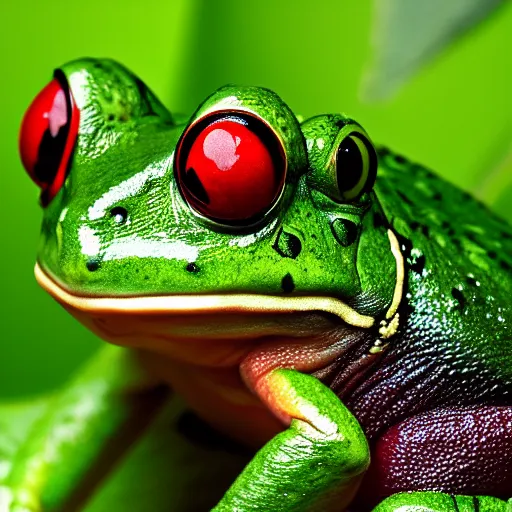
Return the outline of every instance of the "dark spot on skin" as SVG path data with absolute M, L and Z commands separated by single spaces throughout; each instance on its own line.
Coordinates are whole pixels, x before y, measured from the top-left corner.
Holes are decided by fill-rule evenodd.
M 487 253 L 489 258 L 494 259 L 496 259 L 497 255 L 498 254 L 494 251 L 490 251 Z
M 395 154 L 394 157 L 395 162 L 402 165 L 407 163 L 407 159 L 403 156 L 398 154 Z
M 419 222 L 414 221 L 410 223 L 410 228 L 415 231 L 416 230 L 420 227 L 420 226 Z
M 449 222 L 445 220 L 445 221 L 442 222 L 441 227 L 444 229 L 448 229 L 452 226 L 451 225 Z
M 453 510 L 456 512 L 460 512 L 459 509 L 458 502 L 457 504 L 456 496 L 451 494 L 450 493 L 451 500 L 452 498 L 453 506 Z
M 346 125 L 348 121 L 344 119 L 340 119 L 338 118 L 335 122 L 335 126 L 339 129 L 341 129 Z
M 335 238 L 340 245 L 347 247 L 353 244 L 357 240 L 359 232 L 358 226 L 353 222 L 347 219 L 341 219 L 339 218 L 334 220 L 331 224 L 331 230 Z
M 188 263 L 185 270 L 191 273 L 198 273 L 200 269 L 199 268 L 195 263 L 191 262 L 192 263 Z
M 183 183 L 186 187 L 189 193 L 190 193 L 198 200 L 204 204 L 209 204 L 209 198 L 207 193 L 196 172 L 193 168 L 189 168 L 185 173 L 183 177 Z
M 403 311 L 404 315 L 404 317 L 408 318 L 409 317 L 415 313 L 415 308 L 413 304 L 410 299 L 406 299 L 401 305 L 400 307 L 400 311 Z
M 439 192 L 435 192 L 437 193 L 433 194 L 432 199 L 436 201 L 442 201 L 442 194 Z
M 296 236 L 281 229 L 280 229 L 273 247 L 274 250 L 283 257 L 289 258 L 296 259 L 300 253 L 302 249 L 302 245 L 300 239 Z
M 146 281 L 150 279 L 148 275 L 146 275 L 145 277 L 144 275 L 144 280 L 146 280 Z
M 438 180 L 438 176 L 433 172 L 428 169 L 421 167 L 424 173 L 424 176 L 429 179 L 436 180 Z
M 455 234 L 455 230 L 452 228 L 450 228 L 447 230 L 447 234 L 449 237 L 453 237 Z
M 502 268 L 507 271 L 511 271 L 512 270 L 512 266 L 510 264 L 503 260 L 500 260 L 499 265 L 500 263 L 501 268 Z
M 397 191 L 397 193 L 405 203 L 411 206 L 414 206 L 414 203 L 404 194 L 400 191 Z
M 479 243 L 477 239 L 475 234 L 474 233 L 470 231 L 466 231 L 465 233 L 465 237 L 474 243 L 478 245 L 479 245 Z
M 475 286 L 477 285 L 477 281 L 474 277 L 470 276 L 467 276 L 466 281 L 467 279 L 467 283 L 473 286 Z
M 502 232 L 501 235 L 504 238 L 510 240 L 512 240 L 512 235 L 506 232 Z
M 463 191 L 461 195 L 462 195 L 462 198 L 466 201 L 472 201 L 473 199 L 472 195 L 465 191 Z
M 428 226 L 424 225 L 422 225 L 421 228 L 422 233 L 427 239 L 429 236 L 430 232 Z
M 312 234 L 310 235 L 312 239 L 317 239 L 317 236 L 314 234 Z
M 383 215 L 379 213 L 375 213 L 373 217 L 373 225 L 375 228 L 386 227 L 388 226 L 387 222 Z
M 115 116 L 112 114 L 110 114 L 108 117 L 108 121 L 112 122 L 113 120 L 114 122 Z
M 425 266 L 426 260 L 424 255 L 421 255 L 421 256 L 414 258 L 412 262 L 410 264 L 410 269 L 414 272 L 418 274 L 422 273 Z
M 295 289 L 295 285 L 292 277 L 290 273 L 287 273 L 282 279 L 281 286 L 284 292 L 286 293 L 290 293 Z
M 458 306 L 454 309 L 463 310 L 465 306 L 465 299 L 462 293 L 459 289 L 455 288 L 452 288 L 451 292 L 454 299 L 458 302 Z
M 400 248 L 403 254 L 406 258 L 410 257 L 411 252 L 413 248 L 413 245 L 411 241 L 407 238 L 397 233 L 395 233 L 396 236 L 400 246 Z
M 377 150 L 378 155 L 384 157 L 388 155 L 389 155 L 390 151 L 387 147 L 383 146 L 381 148 L 380 146 Z
M 128 218 L 128 213 L 126 209 L 122 207 L 114 207 L 110 212 L 111 217 L 114 219 L 115 223 L 121 225 L 125 224 Z
M 93 272 L 99 269 L 100 268 L 100 264 L 99 260 L 93 259 L 89 259 L 86 263 L 86 268 L 91 272 Z

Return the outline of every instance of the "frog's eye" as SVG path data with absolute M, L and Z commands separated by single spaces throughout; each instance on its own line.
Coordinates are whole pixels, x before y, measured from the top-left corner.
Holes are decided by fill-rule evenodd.
M 22 162 L 27 172 L 32 179 L 42 190 L 41 200 L 45 206 L 57 193 L 64 183 L 77 135 L 79 122 L 79 113 L 65 79 L 59 76 L 57 71 L 56 78 L 49 83 L 35 98 L 25 114 L 21 127 L 19 145 Z
M 375 181 L 377 170 L 377 157 L 376 152 L 371 142 L 361 132 L 352 132 L 345 137 L 339 144 L 335 156 L 335 170 L 336 180 L 339 198 L 344 201 L 353 201 L 357 199 L 365 192 L 371 189 Z
M 286 159 L 282 143 L 274 132 L 262 119 L 249 114 L 237 112 L 223 112 L 201 118 L 186 131 L 178 145 L 176 161 L 177 178 L 182 194 L 189 205 L 202 216 L 224 225 L 249 225 L 264 217 L 276 203 L 284 188 L 286 169 Z

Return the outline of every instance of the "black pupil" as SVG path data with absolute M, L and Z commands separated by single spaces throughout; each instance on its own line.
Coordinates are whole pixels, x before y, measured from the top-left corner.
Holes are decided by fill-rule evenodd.
M 37 162 L 34 168 L 34 174 L 37 180 L 43 183 L 52 183 L 57 172 L 64 149 L 67 137 L 67 131 L 66 126 L 62 126 L 55 137 L 52 136 L 49 130 L 46 130 L 43 136 L 38 152 L 38 157 Z
M 336 163 L 336 168 L 338 185 L 341 192 L 347 192 L 354 188 L 360 180 L 363 172 L 363 159 L 359 147 L 350 135 L 342 141 L 337 150 Z

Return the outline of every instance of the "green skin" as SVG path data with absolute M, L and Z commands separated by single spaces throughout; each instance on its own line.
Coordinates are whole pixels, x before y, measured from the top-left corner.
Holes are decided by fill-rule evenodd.
M 382 151 L 376 186 L 355 201 L 345 201 L 339 195 L 329 164 L 340 141 L 351 131 L 365 132 L 357 123 L 341 115 L 315 117 L 302 123 L 273 92 L 256 87 L 225 87 L 217 91 L 200 106 L 189 122 L 181 125 L 137 78 L 113 61 L 85 59 L 61 67 L 81 113 L 79 134 L 68 179 L 45 209 L 38 261 L 41 268 L 65 289 L 78 296 L 110 297 L 222 293 L 340 297 L 360 314 L 374 318 L 378 326 L 391 305 L 397 282 L 397 261 L 390 248 L 387 223 L 375 223 L 376 218 L 386 218 L 401 242 L 411 240 L 415 249 L 403 256 L 412 268 L 423 255 L 429 264 L 419 272 L 408 271 L 408 297 L 429 299 L 420 329 L 435 334 L 441 314 L 452 331 L 474 333 L 462 341 L 469 365 L 472 360 L 484 360 L 486 373 L 507 391 L 512 381 L 512 358 L 510 328 L 510 228 L 473 203 L 465 213 L 461 193 L 430 176 L 426 170 L 398 160 L 387 151 Z M 157 409 L 163 398 L 155 383 L 139 370 L 129 351 L 108 347 L 64 392 L 17 455 L 0 488 L 10 505 L 0 510 L 58 510 L 75 507 L 96 483 L 91 483 L 91 472 L 98 480 L 108 466 L 97 461 L 114 459 L 146 425 L 140 418 Z M 258 393 L 267 406 L 289 425 L 259 451 L 214 510 L 248 510 L 339 510 L 348 506 L 369 463 L 369 446 L 358 422 L 332 390 L 310 374 L 278 367 L 265 374 L 266 394 Z M 220 229 L 196 215 L 180 194 L 173 171 L 173 152 L 186 126 L 211 110 L 241 107 L 264 119 L 282 141 L 288 164 L 285 190 L 270 216 L 258 225 L 244 229 Z M 506 511 L 507 503 L 491 497 L 450 496 L 432 491 L 391 495 L 373 510 L 380 512 L 414 510 L 442 512 L 472 510 Z M 442 221 L 470 213 L 475 237 L 487 232 L 490 246 L 482 245 L 463 235 L 463 225 L 447 236 Z M 486 305 L 462 317 L 460 295 L 452 289 L 465 290 L 468 274 L 481 284 L 472 301 L 480 298 Z M 279 251 L 274 248 L 280 228 L 303 241 L 300 256 L 295 258 L 286 237 L 278 237 Z M 118 224 L 109 212 L 120 205 L 128 211 L 130 222 Z M 130 433 L 112 447 L 112 438 L 130 422 Z M 440 209 L 432 197 L 439 190 L 446 191 L 448 198 Z M 496 234 L 506 233 L 505 246 L 493 247 L 491 241 L 504 239 Z M 293 289 L 284 286 L 283 276 L 293 276 Z M 446 247 L 451 265 L 438 256 Z M 464 255 L 454 250 L 453 239 L 464 248 Z M 184 270 L 193 261 L 200 272 Z M 425 224 L 415 222 L 418 207 Z M 78 407 L 83 396 L 88 396 L 87 406 Z

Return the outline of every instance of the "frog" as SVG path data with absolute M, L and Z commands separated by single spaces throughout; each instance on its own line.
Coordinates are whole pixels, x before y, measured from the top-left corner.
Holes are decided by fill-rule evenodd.
M 169 112 L 142 80 L 113 59 L 82 58 L 60 66 L 26 112 L 20 132 L 20 155 L 27 173 L 40 188 L 43 219 L 35 273 L 38 283 L 77 320 L 109 344 L 66 388 L 44 416 L 0 485 L 8 510 L 72 510 L 106 472 L 95 469 L 97 459 L 109 460 L 139 437 L 171 392 L 181 396 L 200 419 L 217 431 L 256 452 L 212 511 L 406 511 L 510 511 L 512 488 L 512 227 L 480 202 L 425 167 L 372 142 L 364 127 L 346 114 L 321 114 L 305 119 L 295 114 L 276 93 L 263 87 L 226 85 L 205 99 L 190 118 Z

